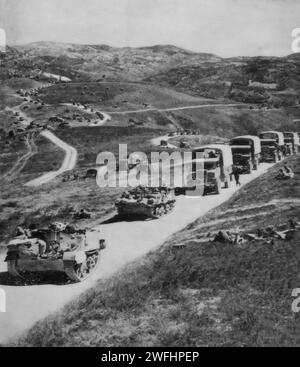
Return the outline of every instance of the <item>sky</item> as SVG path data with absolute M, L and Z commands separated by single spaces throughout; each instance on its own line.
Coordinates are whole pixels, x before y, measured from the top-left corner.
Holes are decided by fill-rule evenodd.
M 133 47 L 148 46 L 160 44 L 171 44 L 198 52 L 207 52 L 216 54 L 223 57 L 238 56 L 255 56 L 259 55 L 274 56 L 283 56 L 291 53 L 292 29 L 300 27 L 300 0 L 84 0 L 0 0 L 0 27 L 5 29 L 8 44 L 21 44 L 39 41 L 51 41 L 90 44 L 106 44 L 117 47 L 129 46 Z

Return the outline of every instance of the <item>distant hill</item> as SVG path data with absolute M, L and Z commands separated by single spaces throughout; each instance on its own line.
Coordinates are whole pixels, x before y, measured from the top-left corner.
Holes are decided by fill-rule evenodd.
M 149 77 L 145 80 L 152 83 L 174 88 L 180 91 L 207 98 L 228 98 L 240 102 L 264 104 L 271 107 L 289 106 L 298 104 L 300 100 L 300 54 L 295 54 L 282 58 L 276 57 L 238 57 L 220 60 L 219 62 L 203 63 L 196 65 L 184 65 L 170 69 Z
M 240 102 L 260 104 L 270 107 L 294 106 L 300 103 L 300 54 L 295 54 L 284 57 L 236 57 L 224 59 L 213 54 L 192 52 L 172 45 L 156 45 L 147 47 L 133 48 L 128 47 L 118 48 L 105 45 L 86 45 L 67 43 L 45 42 L 37 42 L 8 48 L 8 58 L 11 62 L 10 67 L 21 74 L 26 71 L 31 75 L 37 70 L 63 75 L 77 81 L 129 81 L 138 82 L 142 81 L 170 88 L 199 97 L 212 98 L 224 98 Z
M 19 53 L 20 59 L 29 59 L 38 67 L 47 67 L 48 71 L 55 73 L 62 72 L 70 76 L 80 75 L 94 80 L 98 78 L 104 78 L 135 80 L 139 80 L 164 71 L 181 66 L 185 66 L 198 65 L 202 63 L 213 63 L 223 61 L 220 57 L 212 54 L 191 52 L 171 45 L 158 45 L 149 47 L 135 48 L 116 48 L 105 45 L 85 45 L 64 43 L 46 42 L 37 42 L 12 48 Z

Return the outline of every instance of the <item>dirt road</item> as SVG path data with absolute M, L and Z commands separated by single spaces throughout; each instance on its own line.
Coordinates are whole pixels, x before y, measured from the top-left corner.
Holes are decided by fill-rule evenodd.
M 170 112 L 183 110 L 196 109 L 206 108 L 217 107 L 244 107 L 248 108 L 249 106 L 246 104 L 227 104 L 221 103 L 223 104 L 219 104 L 215 103 L 217 104 L 211 104 L 193 105 L 177 107 L 163 109 L 155 108 L 148 108 L 135 110 L 125 111 L 118 111 L 106 112 L 112 115 L 122 115 L 138 113 L 147 112 L 161 112 L 159 113 L 166 112 Z
M 30 133 L 26 138 L 26 142 L 25 142 L 28 149 L 27 153 L 19 158 L 14 165 L 10 170 L 4 177 L 6 180 L 10 181 L 17 177 L 18 175 L 22 170 L 23 169 L 30 158 L 37 153 L 37 146 L 35 145 L 34 138 L 34 133 Z
M 0 344 L 23 332 L 37 321 L 58 310 L 67 303 L 87 289 L 94 286 L 97 280 L 108 277 L 123 267 L 129 262 L 158 247 L 172 234 L 181 229 L 193 221 L 227 200 L 238 190 L 232 183 L 231 188 L 222 190 L 222 194 L 196 198 L 178 197 L 176 208 L 170 215 L 154 221 L 122 222 L 101 225 L 98 227 L 108 243 L 108 247 L 103 253 L 100 266 L 95 274 L 84 283 L 60 286 L 54 285 L 46 285 L 22 287 L 0 285 L 6 291 L 7 301 L 7 312 L 0 314 Z M 266 171 L 272 165 L 268 164 L 261 164 L 258 170 L 249 175 L 241 176 L 242 186 L 254 179 Z M 6 266 L 1 255 L 0 264 L 0 273 L 6 271 Z
M 19 105 L 14 107 L 6 107 L 5 110 L 8 111 L 12 112 L 15 116 L 16 112 L 18 114 L 18 118 L 24 118 L 22 119 L 24 120 L 19 122 L 25 127 L 29 126 L 31 122 L 31 119 L 22 111 L 22 107 L 26 105 L 27 103 L 28 102 L 24 102 Z M 18 96 L 18 97 L 20 96 L 16 95 L 14 96 Z
M 54 135 L 54 134 L 47 130 L 45 130 L 40 134 L 45 137 L 51 141 L 65 151 L 65 157 L 62 165 L 59 170 L 46 173 L 46 174 L 34 180 L 27 183 L 26 186 L 35 187 L 39 186 L 48 182 L 52 180 L 61 174 L 67 171 L 71 170 L 75 167 L 77 160 L 77 150 L 66 143 Z

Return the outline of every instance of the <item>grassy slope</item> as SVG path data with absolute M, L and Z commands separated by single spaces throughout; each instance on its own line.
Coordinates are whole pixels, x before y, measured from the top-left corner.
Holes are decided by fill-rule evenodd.
M 283 242 L 277 241 L 272 245 L 256 242 L 249 243 L 245 246 L 238 246 L 202 241 L 205 233 L 226 228 L 239 227 L 246 230 L 283 223 L 293 216 L 299 218 L 299 204 L 295 200 L 300 198 L 299 186 L 300 160 L 297 156 L 289 161 L 296 174 L 295 180 L 280 183 L 274 179 L 278 167 L 272 169 L 267 173 L 243 188 L 230 200 L 175 235 L 159 250 L 148 255 L 132 266 L 91 290 L 60 312 L 35 325 L 17 344 L 29 346 L 209 346 L 267 346 L 300 345 L 299 337 L 300 325 L 297 317 L 291 311 L 291 290 L 299 285 L 297 256 L 299 241 Z M 289 204 L 282 202 L 259 209 L 254 209 L 248 205 L 261 205 L 274 199 L 293 199 Z M 171 246 L 177 243 L 187 246 L 181 249 Z
M 167 86 L 186 93 L 209 98 L 230 98 L 241 102 L 254 103 L 264 103 L 268 105 L 277 105 L 282 106 L 293 105 L 299 98 L 298 92 L 300 84 L 300 74 L 299 53 L 288 57 L 278 58 L 266 58 L 260 57 L 238 59 L 240 58 L 226 59 L 216 63 L 204 63 L 197 65 L 182 66 L 170 69 L 164 72 L 153 75 L 145 80 L 155 84 Z M 275 82 L 279 91 L 285 91 L 284 95 L 279 96 L 277 92 L 262 88 L 253 88 L 248 85 L 250 80 L 257 82 L 270 84 Z
M 28 226 L 33 223 L 42 226 L 54 220 L 67 221 L 72 221 L 73 211 L 82 208 L 90 210 L 94 213 L 94 217 L 99 219 L 113 210 L 115 200 L 120 194 L 122 190 L 113 188 L 103 190 L 98 187 L 95 180 L 83 180 L 63 183 L 61 175 L 46 185 L 35 188 L 24 187 L 24 183 L 45 173 L 59 168 L 65 155 L 60 149 L 44 138 L 40 137 L 36 142 L 39 148 L 38 153 L 29 160 L 17 179 L 8 183 L 3 182 L 1 189 L 0 210 L 0 241 L 7 241 L 18 225 Z M 118 143 L 128 143 L 128 152 L 139 151 L 148 152 L 151 148 L 150 139 L 159 135 L 160 131 L 149 129 L 110 127 L 85 128 L 63 129 L 56 131 L 57 135 L 65 141 L 78 149 L 79 156 L 76 171 L 80 171 L 84 175 L 88 167 L 95 167 L 97 154 L 104 151 L 110 151 L 118 155 Z
M 168 115 L 173 117 L 183 128 L 199 130 L 200 134 L 205 134 L 221 136 L 229 138 L 230 137 L 245 134 L 257 135 L 261 130 L 277 129 L 280 131 L 284 129 L 293 131 L 298 128 L 297 122 L 293 122 L 294 118 L 297 113 L 297 110 L 292 110 L 289 112 L 283 109 L 277 110 L 266 110 L 262 109 L 256 110 L 251 110 L 247 107 L 244 106 L 240 108 L 233 107 L 215 108 L 217 107 L 203 109 L 179 111 L 168 113 Z
M 137 109 L 142 108 L 144 103 L 148 103 L 148 105 L 153 105 L 158 108 L 166 108 L 175 107 L 183 105 L 208 103 L 212 101 L 199 97 L 194 97 L 187 94 L 181 93 L 168 88 L 158 87 L 151 85 L 136 83 L 125 83 L 127 82 L 113 83 L 106 82 L 100 83 L 90 83 L 78 82 L 52 86 L 43 90 L 41 96 L 45 102 L 53 104 L 58 103 L 64 103 L 73 101 L 84 103 L 98 104 L 104 109 L 110 108 L 117 104 L 121 108 L 118 110 L 128 110 L 128 106 L 132 109 Z
M 53 73 L 64 75 L 74 78 L 74 76 L 92 80 L 104 79 L 123 80 L 139 80 L 152 74 L 157 70 L 164 70 L 181 65 L 188 65 L 221 60 L 219 57 L 208 54 L 199 54 L 188 51 L 172 46 L 157 46 L 141 48 L 115 48 L 104 45 L 84 45 L 68 44 L 48 42 L 40 42 L 10 49 L 10 54 L 18 53 L 19 64 L 18 67 L 23 67 L 29 59 L 34 66 Z

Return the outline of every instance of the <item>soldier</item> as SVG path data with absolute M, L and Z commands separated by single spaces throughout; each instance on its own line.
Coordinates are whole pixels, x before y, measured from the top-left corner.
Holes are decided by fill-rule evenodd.
M 239 180 L 240 180 L 240 174 L 238 168 L 234 167 L 233 171 L 234 179 L 235 177 L 236 186 L 241 186 L 241 184 Z
M 294 173 L 292 169 L 290 169 L 292 168 L 288 166 L 287 163 L 285 163 L 284 168 L 284 173 L 290 177 L 290 178 L 294 178 Z

